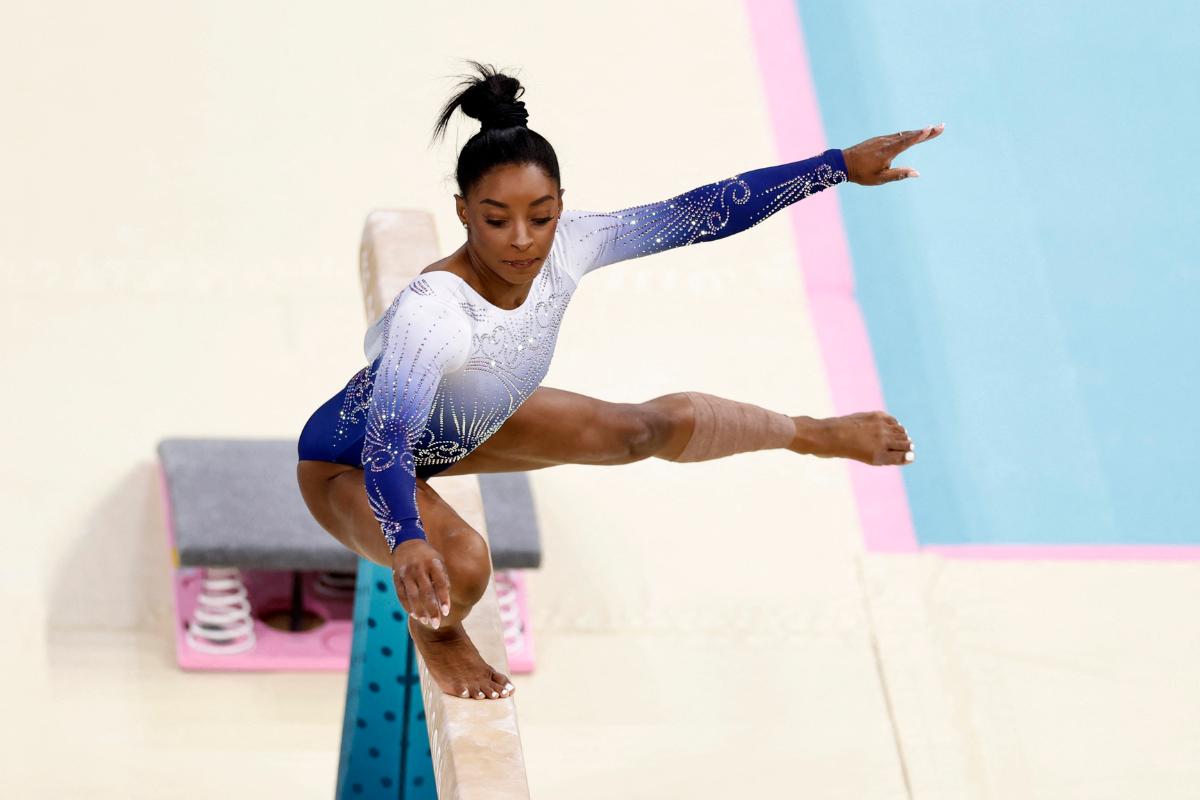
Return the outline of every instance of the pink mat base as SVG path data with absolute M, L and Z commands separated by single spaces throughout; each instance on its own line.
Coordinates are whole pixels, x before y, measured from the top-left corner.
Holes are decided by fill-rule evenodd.
M 263 671 L 344 671 L 348 669 L 352 636 L 353 590 L 343 598 L 322 597 L 317 594 L 315 573 L 303 573 L 304 609 L 326 621 L 312 630 L 293 632 L 276 629 L 264 623 L 261 617 L 290 607 L 291 572 L 245 570 L 242 576 L 254 618 L 255 645 L 244 653 L 224 655 L 195 651 L 185 640 L 186 626 L 194 611 L 204 576 L 202 568 L 183 568 L 174 571 L 173 580 L 176 606 L 176 653 L 178 662 L 184 670 Z
M 511 642 L 506 635 L 505 644 L 509 671 L 516 674 L 528 674 L 533 672 L 536 665 L 533 636 L 529 616 L 527 587 L 522 570 L 516 569 L 496 571 L 496 590 L 501 612 L 502 624 L 508 611 L 505 607 L 507 590 L 503 583 L 511 584 L 511 602 L 520 620 L 521 633 Z
M 315 573 L 304 573 L 303 580 L 305 610 L 320 616 L 326 622 L 312 630 L 297 632 L 282 631 L 268 626 L 259 619 L 261 614 L 290 607 L 291 572 L 246 570 L 242 575 L 251 609 L 254 616 L 255 646 L 246 652 L 226 655 L 204 653 L 194 650 L 185 639 L 188 621 L 192 617 L 203 578 L 203 569 L 196 567 L 180 567 L 169 494 L 161 464 L 158 468 L 159 487 L 163 505 L 168 545 L 171 551 L 171 574 L 175 615 L 176 654 L 179 665 L 186 670 L 257 671 L 344 671 L 348 669 L 352 635 L 354 592 L 350 591 L 343 597 L 329 597 L 318 594 Z

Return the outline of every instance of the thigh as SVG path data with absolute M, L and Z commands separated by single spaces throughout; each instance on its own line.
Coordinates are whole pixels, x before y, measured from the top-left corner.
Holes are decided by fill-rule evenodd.
M 650 423 L 642 412 L 641 404 L 607 402 L 574 392 L 539 386 L 496 432 L 467 456 L 434 476 L 532 470 L 562 464 L 622 464 L 634 460 L 630 445 L 646 435 Z
M 385 566 L 391 566 L 390 554 L 379 524 L 369 504 L 363 470 L 352 466 L 311 460 L 301 460 L 298 466 L 298 477 L 302 496 L 317 522 L 345 546 L 362 557 Z M 429 543 L 442 554 L 447 554 L 450 538 L 466 532 L 477 533 L 425 480 L 417 479 L 417 506 Z

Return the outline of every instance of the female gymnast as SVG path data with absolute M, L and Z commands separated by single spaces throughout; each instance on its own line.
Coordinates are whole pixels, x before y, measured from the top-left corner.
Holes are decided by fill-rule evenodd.
M 941 134 L 943 126 L 876 137 L 844 150 L 832 149 L 807 160 L 745 172 L 655 203 L 604 213 L 564 210 L 558 160 L 548 140 L 528 128 L 518 80 L 472 60 L 475 71 L 443 109 L 433 132 L 436 140 L 457 107 L 482 124 L 458 154 L 456 209 L 467 239 L 453 254 L 430 265 L 403 290 L 369 331 L 364 344 L 368 364 L 309 418 L 298 440 L 298 479 L 302 495 L 317 522 L 349 549 L 391 570 L 414 642 L 443 692 L 480 699 L 508 697 L 515 687 L 481 658 L 461 624 L 487 587 L 492 563 L 485 541 L 427 484 L 431 476 L 530 470 L 561 464 L 617 465 L 652 457 L 685 463 L 774 448 L 883 466 L 912 462 L 914 448 L 903 426 L 882 411 L 828 419 L 792 416 L 699 392 L 672 393 L 641 403 L 614 403 L 539 385 L 547 373 L 563 314 L 582 277 L 600 267 L 681 246 L 719 239 L 752 227 L 791 203 L 845 181 L 871 186 L 918 175 L 914 169 L 890 166 L 903 150 Z

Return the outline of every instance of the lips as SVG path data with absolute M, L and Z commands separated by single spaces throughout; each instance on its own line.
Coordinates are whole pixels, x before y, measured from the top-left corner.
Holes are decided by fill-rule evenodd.
M 524 261 L 516 261 L 506 260 L 505 263 L 517 268 L 526 268 L 531 266 L 540 259 L 535 258 Z

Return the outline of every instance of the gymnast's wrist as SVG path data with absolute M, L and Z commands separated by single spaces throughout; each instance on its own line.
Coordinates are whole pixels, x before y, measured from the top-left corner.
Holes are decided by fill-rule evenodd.
M 833 148 L 825 151 L 822 155 L 826 162 L 833 169 L 834 175 L 834 183 L 849 182 L 849 171 L 843 150 L 837 148 Z
M 394 553 L 399 546 L 410 541 L 428 541 L 420 522 L 405 520 L 398 522 L 385 523 L 382 527 L 384 537 L 390 552 Z

